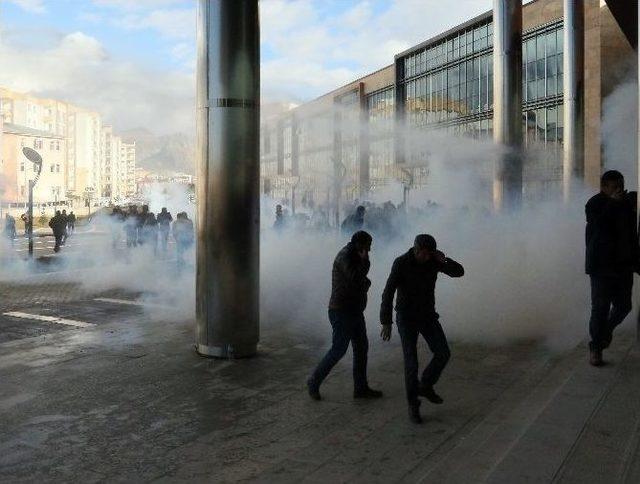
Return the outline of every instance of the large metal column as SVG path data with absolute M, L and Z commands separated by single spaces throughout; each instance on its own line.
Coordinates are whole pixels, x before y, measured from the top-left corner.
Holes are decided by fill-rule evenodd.
M 575 189 L 576 181 L 582 180 L 584 176 L 584 100 L 584 7 L 583 0 L 564 0 L 564 72 L 563 76 L 564 94 L 564 130 L 563 159 L 563 193 L 565 202 L 569 201 Z
M 494 95 L 494 141 L 505 146 L 505 153 L 496 160 L 494 170 L 493 200 L 496 211 L 519 208 L 522 201 L 522 158 L 521 154 L 522 136 L 522 0 L 494 0 L 493 18 L 494 26 L 494 79 L 493 83 Z
M 258 0 L 200 0 L 198 12 L 197 129 L 197 193 L 198 197 L 196 303 L 196 349 L 201 355 L 219 357 L 243 357 L 255 354 L 259 335 L 259 60 L 259 39 Z

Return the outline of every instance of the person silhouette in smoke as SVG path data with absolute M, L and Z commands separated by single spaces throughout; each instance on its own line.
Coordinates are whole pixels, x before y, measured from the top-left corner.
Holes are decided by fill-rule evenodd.
M 317 366 L 307 382 L 307 386 L 310 397 L 315 400 L 322 400 L 318 389 L 331 370 L 345 354 L 351 342 L 353 353 L 354 398 L 382 398 L 382 392 L 370 388 L 367 379 L 368 342 L 364 312 L 367 302 L 367 293 L 371 283 L 367 276 L 370 268 L 369 253 L 372 242 L 372 236 L 363 230 L 353 234 L 351 240 L 337 255 L 333 263 L 332 276 L 332 288 L 328 313 L 330 323 L 332 327 L 332 346 Z
M 414 246 L 403 255 L 395 259 L 391 272 L 383 292 L 380 313 L 382 327 L 381 336 L 384 341 L 389 341 L 391 337 L 393 304 L 394 296 L 397 290 L 396 309 L 396 320 L 403 350 L 406 394 L 409 406 L 409 417 L 415 423 L 422 423 L 419 396 L 423 396 L 433 403 L 438 404 L 444 403 L 442 399 L 433 389 L 451 356 L 447 340 L 439 320 L 439 316 L 435 309 L 435 287 L 438 274 L 442 273 L 452 277 L 462 277 L 465 269 L 457 262 L 447 257 L 437 249 L 436 239 L 429 234 L 420 234 L 415 239 Z M 418 382 L 418 364 L 417 347 L 418 335 L 422 335 L 433 353 L 433 357 Z
M 345 218 L 341 225 L 341 229 L 344 235 L 358 231 L 363 229 L 364 223 L 364 219 L 366 210 L 364 206 L 360 205 L 356 209 L 356 211 Z
M 171 226 L 171 222 L 174 220 L 170 212 L 168 212 L 166 207 L 163 207 L 157 217 L 158 227 L 159 225 L 160 243 L 161 249 L 163 253 L 166 253 L 168 244 L 168 239 Z
M 67 220 L 65 215 L 64 217 L 59 210 L 55 212 L 55 216 L 51 218 L 49 222 L 49 227 L 52 229 L 55 240 L 54 252 L 59 252 L 62 244 L 63 246 L 63 238 L 66 232 L 66 228 Z
M 638 272 L 639 262 L 638 234 L 636 222 L 636 204 L 637 192 L 627 193 L 624 189 L 624 177 L 620 172 L 613 170 L 604 173 L 601 178 L 601 191 L 590 199 L 585 206 L 586 220 L 586 240 L 585 269 L 590 278 L 592 303 L 589 329 L 591 340 L 589 344 L 590 364 L 600 367 L 603 363 L 602 351 L 611 345 L 614 329 L 622 322 L 632 309 L 632 291 L 634 271 Z

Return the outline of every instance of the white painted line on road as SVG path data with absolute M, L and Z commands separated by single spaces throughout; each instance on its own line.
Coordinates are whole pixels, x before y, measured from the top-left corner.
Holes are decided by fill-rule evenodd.
M 125 305 L 140 306 L 144 306 L 148 305 L 148 304 L 142 301 L 132 300 L 118 299 L 110 298 L 94 298 L 95 301 L 111 303 Z
M 20 312 L 8 312 L 3 314 L 7 316 L 24 319 L 28 319 L 47 322 L 82 328 L 91 327 L 95 324 L 85 322 L 62 318 L 50 316 L 32 314 Z

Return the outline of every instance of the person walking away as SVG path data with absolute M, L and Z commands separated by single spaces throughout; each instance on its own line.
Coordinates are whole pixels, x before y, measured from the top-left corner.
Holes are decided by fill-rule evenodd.
M 68 230 L 70 236 L 74 233 L 75 229 L 76 216 L 73 211 L 71 211 L 68 217 Z
M 172 230 L 176 244 L 177 262 L 178 269 L 181 269 L 185 265 L 184 256 L 185 252 L 193 245 L 194 239 L 194 228 L 193 223 L 187 216 L 186 212 L 177 213 L 176 219 L 173 223 Z
M 158 224 L 155 216 L 153 212 L 148 212 L 146 219 L 143 225 L 143 240 L 145 245 L 150 245 L 153 250 L 153 254 L 157 253 Z
M 61 223 L 63 224 L 64 228 L 64 232 L 61 245 L 64 245 L 68 236 L 68 216 L 66 210 L 67 209 L 63 209 L 61 215 Z
M 144 244 L 144 225 L 147 219 L 149 212 L 148 205 L 143 205 L 141 210 L 138 214 L 137 219 L 137 242 L 140 246 Z
M 124 221 L 125 226 L 126 240 L 127 249 L 128 248 L 136 247 L 138 243 L 138 228 L 139 214 L 135 205 L 131 205 Z
M 344 235 L 351 234 L 362 229 L 364 225 L 364 218 L 366 210 L 364 206 L 358 205 L 355 212 L 345 218 L 341 225 L 341 229 Z
M 611 170 L 602 175 L 600 192 L 592 197 L 585 206 L 586 222 L 585 240 L 586 244 L 585 261 L 585 269 L 590 278 L 591 288 L 591 315 L 589 323 L 590 342 L 589 347 L 589 362 L 595 366 L 600 366 L 604 363 L 602 352 L 611 345 L 614 328 L 621 324 L 632 308 L 633 273 L 638 271 L 638 234 L 636 224 L 636 193 L 627 193 L 624 189 L 624 177 L 619 171 Z
M 167 252 L 168 240 L 169 235 L 173 218 L 170 212 L 168 212 L 166 207 L 163 207 L 157 217 L 157 220 L 159 228 L 160 244 L 162 252 L 165 253 Z
M 24 224 L 24 238 L 28 238 L 30 233 L 32 230 L 31 220 L 28 214 L 29 213 L 23 213 L 20 217 Z
M 319 388 L 332 369 L 345 354 L 350 342 L 353 350 L 353 364 L 354 398 L 378 398 L 382 396 L 382 392 L 369 388 L 367 377 L 368 341 L 364 313 L 367 303 L 367 293 L 371 283 L 367 276 L 370 268 L 369 254 L 372 242 L 371 235 L 363 231 L 359 231 L 352 235 L 351 241 L 336 255 L 332 270 L 332 288 L 328 313 L 330 323 L 332 327 L 332 346 L 317 366 L 307 381 L 307 386 L 310 397 L 315 400 L 321 400 Z
M 17 236 L 16 225 L 15 218 L 10 215 L 11 214 L 6 214 L 5 219 L 5 226 L 4 231 L 5 235 L 10 241 L 12 248 L 14 245 L 14 241 Z
M 54 252 L 59 252 L 61 247 L 66 227 L 66 219 L 62 215 L 59 210 L 55 212 L 55 216 L 51 218 L 48 225 L 52 229 L 55 240 Z
M 438 274 L 442 273 L 452 277 L 461 277 L 465 274 L 462 265 L 438 251 L 435 239 L 429 234 L 420 234 L 415 238 L 414 246 L 403 255 L 395 259 L 383 292 L 380 313 L 382 328 L 381 335 L 384 342 L 391 339 L 393 303 L 394 297 L 397 291 L 396 308 L 396 321 L 403 348 L 406 395 L 409 407 L 409 418 L 415 423 L 422 423 L 419 396 L 423 396 L 433 403 L 438 404 L 444 403 L 442 399 L 433 389 L 450 358 L 450 351 L 447 340 L 439 320 L 439 316 L 435 309 L 435 287 Z M 433 354 L 432 358 L 418 382 L 418 364 L 417 347 L 418 335 L 422 335 Z

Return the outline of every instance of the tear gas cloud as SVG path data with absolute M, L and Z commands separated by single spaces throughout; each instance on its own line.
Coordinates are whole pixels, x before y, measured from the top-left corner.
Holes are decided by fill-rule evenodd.
M 428 173 L 426 186 L 409 190 L 407 213 L 397 217 L 401 222 L 388 233 L 374 235 L 367 321 L 373 338 L 376 334 L 381 294 L 394 258 L 408 250 L 417 233 L 433 234 L 441 250 L 464 265 L 467 274 L 461 279 L 439 278 L 436 294 L 436 303 L 445 330 L 455 340 L 499 345 L 509 341 L 532 339 L 543 341 L 552 348 L 566 348 L 581 341 L 586 333 L 589 305 L 588 279 L 584 273 L 584 203 L 593 193 L 587 189 L 569 205 L 561 204 L 558 196 L 526 204 L 519 213 L 493 214 L 491 210 L 491 176 L 493 163 L 503 152 L 489 140 L 480 141 L 431 133 L 406 131 L 405 138 L 425 158 L 407 164 L 424 162 Z M 334 257 L 347 240 L 335 230 L 286 230 L 278 234 L 272 229 L 276 200 L 264 197 L 261 206 L 261 319 L 263 327 L 272 325 L 305 335 L 315 334 L 326 339 L 328 332 L 326 309 L 329 297 L 331 268 Z M 119 289 L 134 291 L 146 304 L 145 309 L 152 318 L 174 321 L 193 320 L 195 295 L 193 251 L 189 256 L 186 268 L 178 273 L 171 262 L 158 262 L 152 253 L 138 247 L 125 257 L 114 257 L 110 236 L 98 239 L 92 251 L 77 259 L 63 251 L 60 255 L 66 269 L 47 278 L 67 282 L 78 282 L 88 293 Z M 606 166 L 620 168 L 629 179 L 629 167 L 617 165 L 618 160 L 634 159 L 629 144 L 636 136 L 620 137 L 616 129 L 629 102 L 618 102 L 621 96 L 615 93 L 605 102 L 604 118 Z M 184 186 L 158 186 L 151 186 L 144 196 L 155 213 L 165 206 L 174 214 L 185 210 L 193 220 L 194 210 Z M 402 203 L 404 186 L 399 180 L 372 190 L 367 201 Z M 526 164 L 541 163 L 561 167 L 561 151 L 552 153 L 536 148 L 528 150 Z M 5 281 L 32 277 L 30 265 L 14 261 L 10 266 L 6 261 L 0 276 Z M 96 217 L 94 230 L 109 234 L 113 228 L 108 217 Z M 619 137 L 607 141 L 607 130 Z M 344 203 L 341 218 L 347 215 L 348 204 Z M 344 130 L 352 133 L 357 127 L 343 126 Z M 298 199 L 297 213 L 305 211 Z

